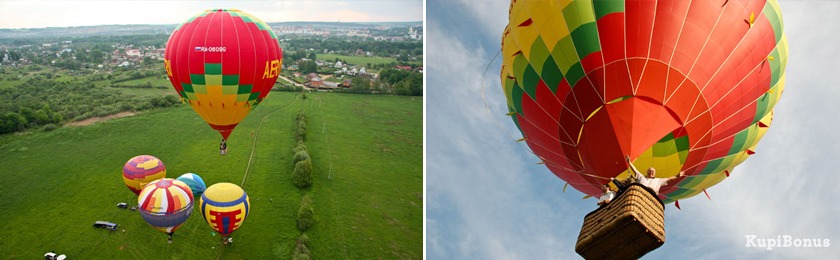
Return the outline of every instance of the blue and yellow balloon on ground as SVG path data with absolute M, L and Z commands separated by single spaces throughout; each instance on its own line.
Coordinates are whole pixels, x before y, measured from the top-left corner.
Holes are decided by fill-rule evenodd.
M 177 178 L 177 180 L 181 181 L 188 185 L 192 192 L 195 198 L 199 198 L 203 193 L 206 189 L 206 185 L 202 178 L 198 175 L 194 173 L 185 173 Z
M 161 160 L 153 156 L 147 155 L 140 155 L 132 158 L 125 163 L 123 170 L 123 179 L 126 186 L 133 192 L 138 196 L 145 185 L 151 182 L 166 177 L 166 171 L 165 166 Z
M 218 183 L 209 187 L 202 195 L 200 201 L 200 210 L 202 215 L 210 227 L 223 236 L 227 236 L 240 227 L 249 213 L 250 205 L 248 196 L 242 188 L 232 183 Z

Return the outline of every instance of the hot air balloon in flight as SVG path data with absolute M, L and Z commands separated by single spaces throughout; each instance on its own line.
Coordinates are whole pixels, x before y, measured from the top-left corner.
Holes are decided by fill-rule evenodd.
M 241 226 L 248 215 L 250 210 L 249 198 L 245 191 L 237 185 L 230 183 L 217 183 L 207 188 L 200 200 L 200 211 L 205 220 L 211 228 L 220 234 L 225 238 Z
M 236 9 L 214 9 L 205 11 L 189 19 L 174 30 L 166 44 L 164 63 L 170 82 L 183 100 L 214 129 L 222 135 L 223 141 L 227 139 L 231 132 L 246 115 L 265 99 L 278 77 L 282 62 L 282 51 L 275 33 L 266 23 L 251 15 Z
M 123 180 L 126 186 L 133 192 L 139 195 L 139 194 L 145 185 L 151 182 L 166 177 L 166 171 L 165 166 L 161 160 L 153 156 L 147 155 L 140 155 L 132 158 L 126 162 L 123 168 Z
M 195 198 L 200 198 L 203 193 L 206 189 L 205 183 L 201 177 L 197 174 L 193 173 L 185 173 L 177 178 L 177 180 L 181 181 L 188 185 L 192 192 Z
M 691 197 L 726 179 L 736 167 L 754 153 L 758 142 L 771 124 L 774 108 L 784 88 L 784 72 L 788 57 L 788 45 L 783 31 L 781 11 L 776 0 L 652 1 L 648 0 L 588 1 L 539 1 L 517 0 L 510 3 L 508 26 L 503 30 L 501 54 L 504 59 L 500 76 L 510 115 L 531 151 L 557 176 L 579 191 L 591 196 L 601 195 L 600 187 L 615 177 L 620 179 L 629 174 L 624 156 L 629 154 L 634 165 L 641 169 L 654 167 L 659 178 L 676 176 L 684 170 L 687 176 L 677 178 L 661 188 L 658 198 L 667 203 Z
M 164 178 L 150 183 L 144 187 L 138 198 L 139 210 L 144 220 L 155 228 L 169 235 L 170 243 L 172 235 L 188 218 L 192 212 L 194 197 L 189 187 L 181 181 L 169 178 Z

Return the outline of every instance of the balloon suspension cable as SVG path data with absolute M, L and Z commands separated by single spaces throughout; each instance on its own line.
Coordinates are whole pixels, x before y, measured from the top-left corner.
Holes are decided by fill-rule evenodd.
M 580 171 L 576 169 L 567 167 L 562 165 L 558 165 L 542 159 L 543 158 L 532 151 L 527 145 L 524 145 L 522 141 L 528 140 L 524 137 L 518 139 L 516 134 L 512 134 L 496 120 L 490 120 L 493 121 L 495 126 L 511 140 L 518 144 L 522 148 L 541 159 L 541 161 L 537 164 L 542 164 L 575 172 L 578 174 L 598 179 L 609 180 L 609 178 L 590 174 Z M 481 95 L 485 110 L 492 118 L 494 114 L 488 103 L 485 93 L 485 85 L 486 75 L 492 65 L 502 52 L 499 49 L 491 61 L 489 61 L 482 75 L 481 82 Z M 517 112 L 510 112 L 505 114 L 508 116 L 515 116 Z M 565 158 L 565 155 L 554 153 L 557 155 Z M 530 144 L 535 145 L 539 146 L 539 144 Z M 551 151 L 549 148 L 545 150 Z

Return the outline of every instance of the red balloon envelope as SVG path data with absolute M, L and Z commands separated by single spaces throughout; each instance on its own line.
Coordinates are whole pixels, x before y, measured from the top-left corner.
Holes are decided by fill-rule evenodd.
M 276 35 L 268 25 L 257 18 L 239 10 L 231 9 L 214 9 L 198 14 L 176 28 L 171 35 L 166 45 L 165 58 L 165 68 L 171 83 L 182 99 L 214 129 L 227 139 L 231 132 L 244 117 L 267 96 L 278 77 L 282 62 L 282 50 L 279 45 Z
M 509 23 L 502 36 L 502 64 L 501 79 L 511 116 L 532 150 L 553 173 L 584 193 L 598 196 L 602 184 L 607 183 L 609 178 L 628 174 L 623 155 L 630 155 L 638 168 L 656 167 L 658 177 L 672 177 L 685 170 L 689 177 L 678 178 L 661 189 L 662 199 L 667 202 L 696 195 L 727 177 L 734 167 L 749 158 L 772 119 L 772 110 L 783 90 L 788 47 L 784 36 L 780 9 L 776 0 L 724 1 L 511 1 Z

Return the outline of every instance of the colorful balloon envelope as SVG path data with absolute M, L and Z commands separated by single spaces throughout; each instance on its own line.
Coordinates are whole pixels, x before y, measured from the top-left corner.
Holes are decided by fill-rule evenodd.
M 161 160 L 153 156 L 147 155 L 140 155 L 132 158 L 125 163 L 122 173 L 123 173 L 123 179 L 126 186 L 133 192 L 139 195 L 139 194 L 145 185 L 151 182 L 166 177 L 166 171 L 165 166 Z
M 532 151 L 556 175 L 578 190 L 594 196 L 601 193 L 599 187 L 613 177 L 624 178 L 628 173 L 624 156 L 629 155 L 640 170 L 655 167 L 658 177 L 672 177 L 684 170 L 688 175 L 672 181 L 659 191 L 665 203 L 693 196 L 727 178 L 734 168 L 750 156 L 772 120 L 772 111 L 783 91 L 788 50 L 778 3 L 774 0 L 736 1 L 657 1 L 622 0 L 618 1 L 511 1 L 508 24 L 503 33 L 501 79 L 510 115 Z
M 171 35 L 166 45 L 164 64 L 171 83 L 182 99 L 214 129 L 220 132 L 223 138 L 227 139 L 231 132 L 247 114 L 266 98 L 278 77 L 282 62 L 282 50 L 275 34 L 269 26 L 257 18 L 239 10 L 231 9 L 216 9 L 205 11 L 191 18 L 176 28 Z
M 186 221 L 191 214 L 193 205 L 194 197 L 189 187 L 184 183 L 175 179 L 165 178 L 149 183 L 141 192 L 138 199 L 139 210 L 144 220 L 157 229 L 166 233 L 172 233 Z
M 185 173 L 177 178 L 177 180 L 181 181 L 188 185 L 192 192 L 195 197 L 201 197 L 202 193 L 206 190 L 206 186 L 202 178 L 198 175 L 194 173 Z
M 236 185 L 231 183 L 217 183 L 209 187 L 201 197 L 200 204 L 200 210 L 205 220 L 208 224 L 213 229 L 223 236 L 227 236 L 239 228 L 248 215 L 250 207 L 248 196 L 243 189 Z

